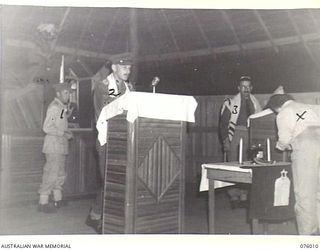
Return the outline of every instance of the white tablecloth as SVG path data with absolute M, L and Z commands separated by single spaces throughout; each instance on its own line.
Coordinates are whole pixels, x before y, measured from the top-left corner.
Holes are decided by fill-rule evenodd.
M 106 144 L 107 132 L 107 120 L 117 115 L 123 113 L 126 109 L 127 113 L 127 120 L 133 123 L 137 117 L 141 117 L 157 119 L 171 120 L 180 121 L 195 122 L 195 112 L 197 105 L 195 98 L 191 96 L 187 96 L 166 94 L 159 94 L 140 92 L 128 92 L 115 100 L 103 108 L 97 122 L 98 138 L 101 145 Z
M 235 163 L 210 163 L 206 164 L 202 164 L 201 178 L 199 191 L 208 191 L 209 189 L 209 182 L 207 176 L 207 169 L 205 168 L 220 169 L 230 171 L 235 171 L 240 172 L 251 173 L 252 175 L 252 171 L 253 170 L 249 169 L 240 168 L 240 165 Z M 220 188 L 228 186 L 234 185 L 234 183 L 226 182 L 216 180 L 218 181 L 214 181 L 214 188 Z

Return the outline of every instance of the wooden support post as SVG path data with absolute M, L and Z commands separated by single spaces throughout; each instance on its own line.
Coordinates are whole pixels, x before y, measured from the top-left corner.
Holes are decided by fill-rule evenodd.
M 132 54 L 134 65 L 131 73 L 131 77 L 130 78 L 133 83 L 136 84 L 138 73 L 138 64 L 137 66 L 139 52 L 139 48 L 138 31 L 138 20 L 137 9 L 132 8 L 131 10 L 130 8 L 130 27 L 129 25 L 130 31 L 129 29 L 130 35 L 129 39 L 130 38 L 129 42 L 130 50 Z

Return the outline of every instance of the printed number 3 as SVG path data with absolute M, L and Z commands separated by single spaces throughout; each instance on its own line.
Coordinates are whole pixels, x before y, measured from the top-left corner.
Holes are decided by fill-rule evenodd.
M 236 105 L 234 105 L 234 110 L 232 112 L 233 114 L 237 114 L 238 112 L 237 108 L 239 107 Z

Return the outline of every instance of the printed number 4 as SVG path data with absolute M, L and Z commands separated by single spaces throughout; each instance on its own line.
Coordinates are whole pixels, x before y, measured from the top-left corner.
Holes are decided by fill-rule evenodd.
M 237 108 L 239 107 L 236 105 L 234 105 L 234 110 L 232 112 L 233 114 L 237 114 L 238 112 Z

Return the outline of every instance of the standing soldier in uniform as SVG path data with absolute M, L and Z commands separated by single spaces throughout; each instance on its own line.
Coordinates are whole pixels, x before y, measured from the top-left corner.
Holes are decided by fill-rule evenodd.
M 275 147 L 280 150 L 292 150 L 291 158 L 295 198 L 295 210 L 299 234 L 306 235 L 319 235 L 320 229 L 320 105 L 313 105 L 296 102 L 290 95 L 284 94 L 276 94 L 271 97 L 266 107 L 272 109 L 277 115 L 276 121 L 278 130 L 278 141 Z
M 133 88 L 132 84 L 128 81 L 131 73 L 132 63 L 133 65 L 132 59 L 128 56 L 118 56 L 110 59 L 112 63 L 111 67 L 112 71 L 105 79 L 98 76 L 104 75 L 99 72 L 93 77 L 95 84 L 93 91 L 93 97 L 95 116 L 95 122 L 97 122 L 98 118 L 103 107 L 122 95 L 134 89 Z M 96 232 L 101 233 L 102 231 L 102 221 L 103 187 L 98 191 L 96 199 L 93 204 L 90 212 L 85 223 L 89 226 L 94 228 Z M 99 157 L 99 170 L 103 185 L 104 183 L 105 170 L 106 158 L 106 146 L 101 146 L 97 139 L 97 149 Z
M 65 167 L 66 157 L 68 153 L 68 140 L 72 138 L 72 134 L 68 127 L 68 115 L 70 113 L 67 106 L 71 89 L 71 85 L 66 83 L 59 83 L 54 86 L 56 93 L 56 97 L 50 104 L 48 107 L 45 120 L 43 126 L 43 130 L 46 134 L 44 140 L 43 150 L 42 151 L 45 155 L 46 161 L 43 172 L 42 183 L 39 190 L 40 198 L 39 200 L 38 211 L 48 213 L 56 212 L 58 208 L 62 205 L 62 187 L 65 181 L 66 176 Z M 49 197 L 52 192 L 54 201 L 53 205 L 49 204 Z
M 239 93 L 232 98 L 227 98 L 224 102 L 221 111 L 220 122 L 219 126 L 223 149 L 224 153 L 227 157 L 229 161 L 237 161 L 238 157 L 238 146 L 241 137 L 243 140 L 243 149 L 244 155 L 243 159 L 247 161 L 248 138 L 247 119 L 252 114 L 261 111 L 261 107 L 258 101 L 251 93 L 253 88 L 250 76 L 242 76 L 239 81 L 239 85 L 238 87 Z M 227 190 L 231 200 L 232 209 L 244 205 L 243 202 L 247 201 L 247 189 L 231 188 Z

